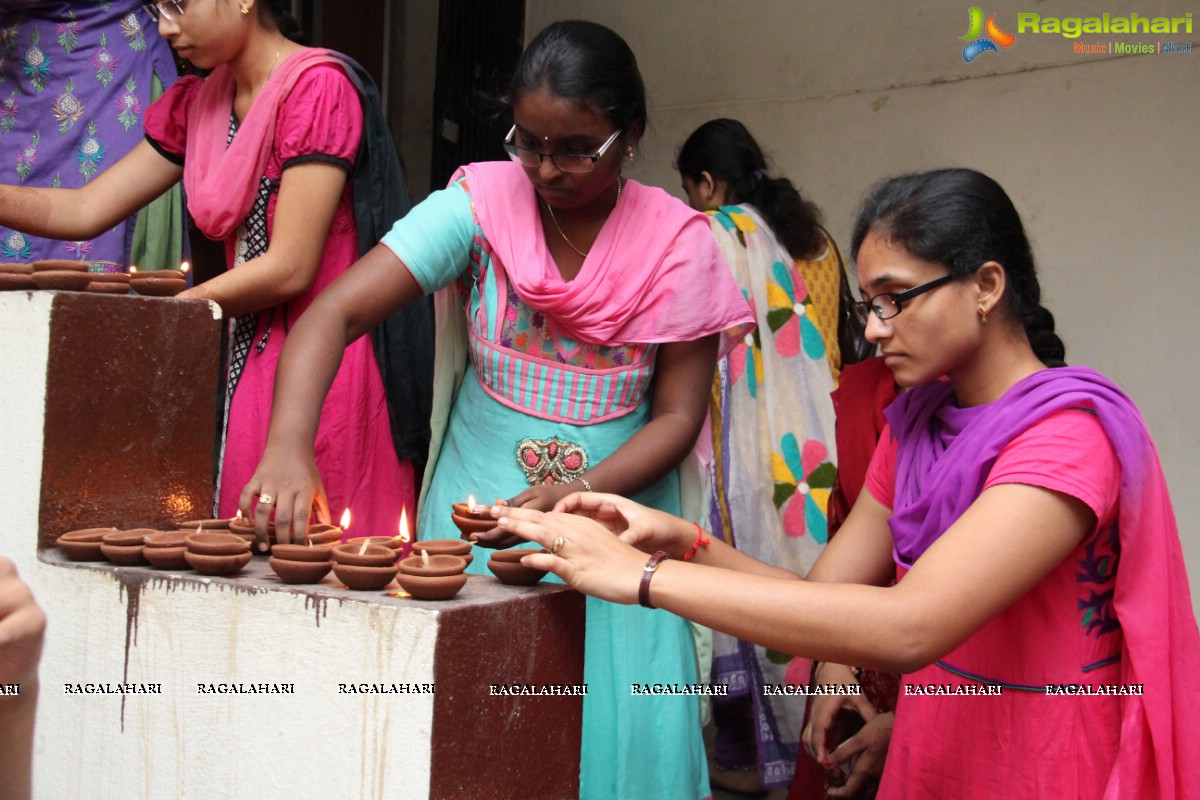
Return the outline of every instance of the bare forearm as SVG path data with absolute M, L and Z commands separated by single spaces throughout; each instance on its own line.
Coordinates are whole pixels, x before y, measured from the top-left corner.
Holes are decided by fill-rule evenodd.
M 607 458 L 590 468 L 585 474 L 593 490 L 629 496 L 635 495 L 663 478 L 679 466 L 695 443 L 698 428 L 693 422 L 675 414 L 666 414 L 648 422 Z
M 0 731 L 4 731 L 4 746 L 0 748 L 0 776 L 4 776 L 3 797 L 23 800 L 31 796 L 32 758 L 37 699 L 39 690 L 38 681 L 20 683 L 21 695 L 0 700 Z
M 311 287 L 311 276 L 297 273 L 294 280 L 290 275 L 271 268 L 269 254 L 220 274 L 188 290 L 182 297 L 194 299 L 210 300 L 218 304 L 226 316 L 233 317 L 264 310 L 280 305 L 298 296 Z
M 904 673 L 935 657 L 914 636 L 913 612 L 897 597 L 895 587 L 815 584 L 807 581 L 779 579 L 715 569 L 706 565 L 668 561 L 660 566 L 651 583 L 651 600 L 656 607 L 671 611 L 708 627 L 778 651 L 825 661 L 854 664 Z
M 89 215 L 77 207 L 75 190 L 4 185 L 0 185 L 0 226 L 8 227 L 32 235 L 54 239 L 81 240 L 92 238 L 105 230 L 104 220 L 92 220 Z
M 145 142 L 141 142 L 124 157 L 81 188 L 69 189 L 0 185 L 0 224 L 32 235 L 69 240 L 90 239 L 112 227 L 169 189 L 181 177 L 182 169 L 162 156 Z

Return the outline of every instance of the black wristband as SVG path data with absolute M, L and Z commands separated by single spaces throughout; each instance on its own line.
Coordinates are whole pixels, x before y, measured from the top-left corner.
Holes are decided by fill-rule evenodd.
M 638 596 L 638 600 L 640 605 L 647 608 L 656 608 L 651 604 L 649 593 L 650 582 L 653 575 L 658 568 L 661 562 L 668 557 L 666 552 L 661 550 L 655 552 L 649 559 L 645 565 L 639 587 Z

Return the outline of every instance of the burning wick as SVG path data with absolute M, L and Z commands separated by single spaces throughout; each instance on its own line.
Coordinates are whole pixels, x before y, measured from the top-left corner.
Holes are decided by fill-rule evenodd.
M 410 537 L 407 517 L 406 506 L 403 506 L 400 518 L 397 537 L 394 537 L 404 543 L 408 542 Z
M 182 274 L 186 274 L 190 269 L 190 265 L 188 261 L 183 261 L 180 266 L 179 270 Z
M 467 504 L 468 512 L 472 514 L 476 511 L 476 504 L 473 495 L 469 495 Z
M 340 520 L 339 526 L 344 530 L 348 529 L 350 525 L 351 520 L 351 516 L 350 509 L 346 508 L 343 513 Z
M 430 568 L 430 560 L 429 555 L 427 550 L 421 549 L 421 555 L 422 563 L 424 568 Z

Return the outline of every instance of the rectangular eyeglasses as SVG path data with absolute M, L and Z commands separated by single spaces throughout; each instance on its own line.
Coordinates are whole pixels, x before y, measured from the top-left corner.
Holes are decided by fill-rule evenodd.
M 142 6 L 152 18 L 157 22 L 161 15 L 169 20 L 177 19 L 183 16 L 187 0 L 164 0 L 161 2 L 147 3 Z
M 569 153 L 557 154 L 545 153 L 514 144 L 516 125 L 512 126 L 504 141 L 504 148 L 513 160 L 528 168 L 539 168 L 544 158 L 550 158 L 556 167 L 563 172 L 576 173 L 585 173 L 593 170 L 597 161 L 604 156 L 623 131 L 617 129 L 594 154 L 573 154 Z

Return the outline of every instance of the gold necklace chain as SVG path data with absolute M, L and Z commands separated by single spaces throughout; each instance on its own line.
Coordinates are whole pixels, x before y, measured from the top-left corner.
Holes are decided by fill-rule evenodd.
M 281 49 L 276 52 L 271 66 L 260 88 L 260 92 L 267 85 L 275 70 L 279 60 L 282 51 Z
M 547 201 L 546 206 L 550 214 L 553 223 L 556 229 L 562 238 L 574 252 L 575 252 L 582 258 L 586 259 L 588 253 L 581 250 L 573 244 L 563 231 L 559 224 L 551 206 Z M 618 175 L 617 184 L 617 195 L 614 204 L 614 211 L 620 197 L 622 184 Z

